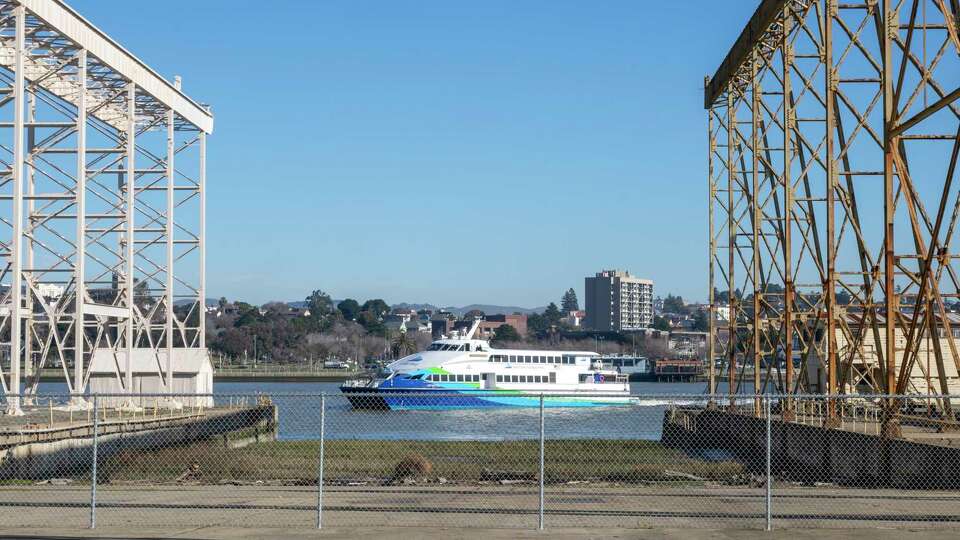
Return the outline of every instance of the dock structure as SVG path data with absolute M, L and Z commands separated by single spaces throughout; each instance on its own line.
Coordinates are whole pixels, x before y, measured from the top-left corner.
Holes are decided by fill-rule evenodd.
M 278 407 L 268 401 L 233 402 L 210 408 L 197 404 L 179 409 L 163 407 L 160 399 L 154 396 L 153 405 L 135 409 L 103 406 L 78 411 L 68 407 L 32 408 L 23 416 L 0 416 L 0 479 L 41 479 L 55 477 L 70 471 L 89 469 L 95 439 L 99 444 L 98 456 L 102 458 L 121 451 L 144 449 L 150 451 L 169 446 L 181 446 L 200 441 L 222 438 L 225 447 L 275 439 L 278 427 Z
M 764 393 L 887 394 L 887 433 L 896 436 L 896 409 L 909 401 L 898 396 L 960 394 L 960 318 L 952 311 L 960 296 L 956 265 L 960 203 L 960 33 L 958 3 L 937 0 L 841 2 L 837 0 L 763 0 L 704 89 L 708 141 L 710 330 L 709 393 Z M 936 414 L 955 419 L 955 406 L 949 398 L 936 398 Z M 837 400 L 827 402 L 828 423 L 840 421 Z M 796 416 L 793 399 L 784 401 L 784 418 Z M 717 369 L 726 373 L 727 385 L 717 385 Z M 745 366 L 753 367 L 745 381 Z
M 0 371 L 7 414 L 22 414 L 20 393 L 35 394 L 42 368 L 59 369 L 77 407 L 89 406 L 82 396 L 96 380 L 100 392 L 209 392 L 209 371 L 195 368 L 206 360 L 204 322 L 206 137 L 214 130 L 211 110 L 184 94 L 179 77 L 168 81 L 61 0 L 0 0 L 0 158 L 6 165 L 1 173 L 0 200 L 7 201 L 0 219 L 0 259 L 0 349 L 5 360 Z

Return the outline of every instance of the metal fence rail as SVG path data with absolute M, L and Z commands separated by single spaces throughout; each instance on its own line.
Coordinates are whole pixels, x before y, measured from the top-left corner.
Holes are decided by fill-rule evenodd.
M 463 395 L 409 394 L 386 405 L 379 396 L 349 398 L 340 394 L 188 396 L 23 396 L 25 417 L 0 417 L 0 507 L 0 527 L 38 527 L 55 515 L 59 526 L 160 525 L 173 521 L 201 525 L 316 527 L 362 525 L 548 528 L 555 527 L 707 527 L 711 528 L 840 527 L 953 527 L 960 518 L 960 436 L 955 419 L 940 413 L 944 401 L 936 396 L 898 400 L 893 410 L 884 396 L 790 396 L 792 406 L 784 410 L 785 397 L 634 395 L 626 405 L 578 406 L 569 396 L 535 395 L 530 407 L 468 407 Z M 825 415 L 833 405 L 839 418 Z

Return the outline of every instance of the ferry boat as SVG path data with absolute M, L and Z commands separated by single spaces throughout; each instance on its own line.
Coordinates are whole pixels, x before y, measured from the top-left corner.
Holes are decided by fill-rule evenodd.
M 456 336 L 435 341 L 425 350 L 399 359 L 388 365 L 384 377 L 349 381 L 340 387 L 355 409 L 434 409 L 488 407 L 539 407 L 542 394 L 544 407 L 578 407 L 626 405 L 631 403 L 628 377 L 604 366 L 598 354 L 593 352 L 501 349 L 492 348 L 487 341 L 472 338 L 479 323 L 475 323 L 464 336 Z

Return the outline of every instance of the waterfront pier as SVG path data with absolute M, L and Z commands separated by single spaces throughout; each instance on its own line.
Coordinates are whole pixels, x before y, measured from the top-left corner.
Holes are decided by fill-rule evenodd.
M 147 452 L 170 446 L 183 445 L 220 438 L 226 447 L 275 439 L 277 426 L 277 407 L 266 400 L 258 401 L 251 397 L 217 407 L 206 408 L 201 405 L 176 409 L 163 405 L 171 402 L 166 399 L 154 398 L 152 407 L 127 408 L 106 406 L 81 410 L 51 404 L 25 408 L 25 414 L 0 416 L 0 479 L 41 480 L 75 473 L 90 467 L 95 443 L 99 460 L 119 452 L 141 450 Z M 150 397 L 141 397 L 146 403 Z

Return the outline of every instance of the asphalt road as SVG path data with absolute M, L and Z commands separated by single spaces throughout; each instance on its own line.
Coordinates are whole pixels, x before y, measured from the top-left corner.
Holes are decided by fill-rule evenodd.
M 96 518 L 99 534 L 120 531 L 129 534 L 173 528 L 180 534 L 194 530 L 211 531 L 229 527 L 237 538 L 264 527 L 276 528 L 269 536 L 315 533 L 317 494 L 315 486 L 283 486 L 181 485 L 163 486 L 103 485 L 98 488 Z M 765 525 L 764 489 L 747 487 L 690 487 L 565 485 L 547 487 L 544 521 L 550 531 L 573 527 L 586 531 L 645 529 L 679 530 L 676 534 L 691 534 L 690 538 L 726 538 L 693 531 L 763 529 Z M 388 486 L 326 487 L 323 496 L 323 525 L 339 531 L 396 527 L 409 533 L 415 528 L 463 529 L 502 530 L 510 537 L 538 527 L 538 493 L 536 485 L 420 486 Z M 775 490 L 773 518 L 775 529 L 843 529 L 848 533 L 893 529 L 953 532 L 960 526 L 960 493 L 928 491 L 860 490 L 826 487 L 783 487 Z M 66 531 L 82 533 L 89 523 L 90 487 L 78 485 L 0 486 L 0 529 L 6 533 L 33 534 L 55 525 L 54 536 Z

